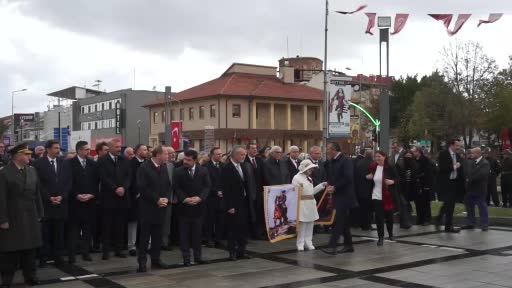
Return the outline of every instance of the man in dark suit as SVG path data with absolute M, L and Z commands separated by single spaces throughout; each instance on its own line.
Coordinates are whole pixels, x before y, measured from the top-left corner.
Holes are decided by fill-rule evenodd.
M 250 143 L 246 145 L 247 152 L 247 156 L 245 159 L 245 163 L 249 164 L 252 168 L 251 170 L 252 174 L 255 184 L 253 188 L 255 189 L 255 195 L 253 203 L 251 205 L 255 210 L 255 225 L 251 226 L 251 233 L 253 238 L 259 240 L 263 240 L 267 239 L 265 221 L 263 197 L 263 188 L 264 176 L 263 178 L 264 170 L 264 162 L 258 155 L 257 143 Z
M 174 189 L 177 196 L 178 204 L 178 216 L 180 240 L 180 246 L 182 253 L 185 267 L 191 266 L 191 261 L 190 248 L 193 248 L 194 263 L 201 264 L 205 263 L 202 259 L 201 248 L 202 222 L 205 211 L 205 207 L 204 203 L 208 196 L 211 186 L 207 169 L 197 164 L 198 153 L 193 150 L 188 150 L 184 152 L 183 166 L 175 170 L 174 181 Z
M 449 143 L 449 148 L 439 153 L 439 174 L 438 178 L 439 188 L 439 199 L 444 202 L 439 213 L 436 225 L 438 228 L 442 223 L 443 217 L 445 217 L 445 232 L 452 233 L 458 233 L 461 231 L 453 227 L 453 215 L 456 202 L 461 200 L 463 197 L 464 184 L 463 171 L 463 159 L 457 153 L 461 146 L 461 143 L 459 139 L 452 139 Z
M 162 250 L 168 251 L 172 250 L 172 240 L 171 238 L 177 235 L 177 227 L 172 226 L 177 226 L 177 222 L 174 216 L 175 212 L 173 208 L 176 204 L 173 181 L 174 173 L 175 169 L 175 163 L 176 157 L 175 150 L 171 147 L 166 147 L 168 154 L 168 158 L 166 163 L 168 176 L 171 185 L 170 198 L 169 197 L 170 203 L 166 206 L 162 234 Z
M 99 158 L 98 162 L 100 174 L 101 186 L 100 185 L 103 203 L 103 254 L 102 259 L 107 261 L 110 257 L 109 253 L 112 245 L 114 247 L 115 255 L 120 258 L 126 258 L 126 256 L 122 251 L 125 244 L 123 240 L 125 239 L 124 234 L 127 223 L 127 215 L 130 204 L 130 199 L 129 190 L 131 186 L 130 169 L 128 161 L 121 156 L 121 141 L 118 139 L 114 139 L 109 142 L 109 153 Z
M 277 146 L 273 146 L 270 151 L 269 157 L 264 163 L 264 185 L 267 186 L 288 184 L 291 183 L 290 175 L 286 164 L 281 160 L 282 156 L 282 151 L 281 147 Z
M 138 250 L 138 259 L 139 267 L 137 273 L 146 273 L 147 252 L 146 252 L 151 238 L 151 263 L 153 269 L 164 269 L 168 267 L 160 258 L 163 223 L 164 223 L 165 211 L 170 202 L 171 186 L 167 171 L 168 150 L 162 146 L 158 146 L 153 149 L 151 159 L 143 163 L 138 170 L 137 175 L 138 194 L 140 195 L 139 202 L 139 213 L 140 235 Z
M 300 149 L 296 146 L 290 146 L 289 151 L 288 158 L 284 161 L 288 169 L 288 173 L 290 178 L 290 182 L 286 184 L 290 184 L 292 180 L 295 175 L 299 172 L 298 168 L 300 164 L 300 160 L 298 158 L 300 153 Z
M 334 256 L 338 253 L 337 249 L 337 244 L 340 237 L 343 233 L 344 241 L 344 247 L 339 253 L 350 253 L 354 252 L 349 220 L 349 210 L 357 205 L 354 189 L 354 168 L 351 158 L 342 155 L 340 145 L 336 142 L 332 142 L 327 145 L 327 154 L 329 161 L 327 173 L 328 175 L 328 184 L 327 191 L 333 194 L 333 199 L 336 212 L 335 221 L 328 248 L 321 251 Z
M 404 149 L 402 145 L 397 142 L 393 142 L 395 143 L 392 143 L 392 151 L 390 159 L 390 164 L 394 167 L 398 164 L 403 157 L 406 151 Z
M 248 230 L 250 223 L 250 193 L 248 184 L 249 172 L 244 164 L 244 160 L 246 156 L 246 152 L 244 148 L 237 146 L 232 149 L 232 155 L 228 163 L 222 169 L 222 187 L 226 203 L 228 235 L 228 248 L 230 255 L 230 260 L 235 261 L 238 259 L 247 259 L 246 250 L 248 234 Z
M 146 145 L 139 144 L 134 147 L 134 157 L 129 161 L 130 165 L 131 178 L 130 193 L 130 208 L 128 214 L 128 224 L 127 229 L 128 233 L 127 238 L 128 248 L 130 256 L 136 256 L 136 245 L 138 242 L 139 237 L 138 218 L 138 203 L 139 193 L 137 183 L 137 172 L 139 168 L 145 161 L 148 156 L 148 151 Z
M 77 154 L 70 162 L 72 177 L 72 186 L 69 199 L 70 205 L 70 212 L 68 240 L 69 260 L 70 264 L 75 263 L 75 249 L 78 243 L 77 242 L 81 243 L 80 248 L 82 255 L 83 261 L 92 261 L 90 254 L 90 248 L 92 233 L 92 226 L 94 225 L 96 210 L 96 205 L 95 201 L 99 188 L 99 174 L 96 162 L 89 158 L 90 148 L 87 142 L 83 141 L 79 141 L 76 145 L 76 150 Z
M 0 167 L 2 167 L 8 165 L 9 161 L 9 158 L 6 152 L 6 147 L 4 143 L 0 143 Z
M 462 228 L 465 229 L 475 229 L 475 204 L 478 208 L 480 217 L 480 224 L 482 231 L 488 231 L 488 210 L 486 200 L 488 185 L 488 181 L 490 174 L 490 163 L 482 156 L 482 152 L 480 148 L 475 148 L 471 150 L 472 160 L 468 168 L 469 171 L 465 171 L 465 177 L 467 194 L 466 197 L 467 221 L 467 225 Z
M 221 149 L 218 147 L 213 147 L 210 152 L 210 160 L 204 166 L 208 170 L 210 181 L 211 181 L 210 192 L 206 202 L 207 210 L 204 221 L 204 235 L 208 248 L 219 247 L 221 241 L 224 237 L 225 213 L 223 193 L 221 185 L 221 168 L 225 164 L 221 163 L 222 153 Z
M 486 200 L 488 205 L 490 205 L 491 196 L 494 206 L 499 207 L 500 205 L 500 201 L 497 189 L 497 178 L 501 173 L 501 166 L 499 161 L 493 156 L 490 148 L 487 148 L 484 154 L 485 159 L 489 163 L 490 167 L 490 173 L 488 183 L 488 191 Z
M 372 227 L 371 228 L 372 214 L 372 182 L 365 177 L 370 173 L 369 167 L 373 160 L 373 150 L 366 150 L 365 154 L 363 159 L 359 160 L 355 166 L 354 175 L 354 184 L 358 202 L 359 206 L 359 224 L 360 228 L 364 231 L 370 231 Z
M 102 244 L 103 210 L 103 204 L 101 192 L 101 185 L 96 199 L 96 217 L 93 228 L 93 252 L 99 252 Z M 99 158 L 108 154 L 109 147 L 106 142 L 101 142 L 96 144 L 95 148 L 96 156 L 92 159 L 97 163 Z
M 69 162 L 59 157 L 60 149 L 60 143 L 54 140 L 49 140 L 45 145 L 47 156 L 36 160 L 34 164 L 40 180 L 41 186 L 41 196 L 43 200 L 44 209 L 43 228 L 43 247 L 41 250 L 41 266 L 45 266 L 47 259 L 53 259 L 57 265 L 63 264 L 63 254 L 65 246 L 65 224 L 68 217 L 68 199 L 72 185 L 71 176 L 71 170 L 69 166 Z
M 35 263 L 36 249 L 42 245 L 41 227 L 40 220 L 43 216 L 43 207 L 39 190 L 39 182 L 37 173 L 34 168 L 29 166 L 31 152 L 25 144 L 19 144 L 10 150 L 11 162 L 6 166 L 0 169 L 0 259 L 1 287 L 10 287 L 17 269 L 22 268 L 25 284 L 32 286 L 39 285 L 40 281 L 36 278 L 36 267 Z

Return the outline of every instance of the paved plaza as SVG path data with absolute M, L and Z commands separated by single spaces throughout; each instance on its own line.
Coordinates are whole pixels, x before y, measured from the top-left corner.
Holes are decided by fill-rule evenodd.
M 39 275 L 44 285 L 39 287 L 95 287 L 100 288 L 135 287 L 208 287 L 273 287 L 277 288 L 310 287 L 318 288 L 329 287 L 462 287 L 512 287 L 512 228 L 491 227 L 487 233 L 477 229 L 463 231 L 459 234 L 446 234 L 435 230 L 435 227 L 414 227 L 408 231 L 402 230 L 395 226 L 396 242 L 386 242 L 383 248 L 376 247 L 376 232 L 363 232 L 358 229 L 353 229 L 356 253 L 331 257 L 318 250 L 307 252 L 295 252 L 295 238 L 274 244 L 263 241 L 251 241 L 247 249 L 251 252 L 252 259 L 232 262 L 227 259 L 227 252 L 223 250 L 204 248 L 204 257 L 208 264 L 184 268 L 180 265 L 181 257 L 177 248 L 173 251 L 163 253 L 163 258 L 167 263 L 174 264 L 170 269 L 152 271 L 142 274 L 136 274 L 136 258 L 121 259 L 113 257 L 110 261 L 102 261 L 99 254 L 94 254 L 94 262 L 80 262 L 80 256 L 77 264 L 58 268 L 51 266 L 39 270 Z M 317 249 L 326 245 L 328 238 L 328 234 L 318 234 L 314 239 Z M 21 276 L 17 273 L 17 284 L 22 282 Z

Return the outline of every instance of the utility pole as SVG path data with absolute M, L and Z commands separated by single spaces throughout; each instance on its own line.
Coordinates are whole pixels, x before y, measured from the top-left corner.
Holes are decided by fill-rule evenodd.
M 328 126 L 329 122 L 328 119 L 329 115 L 328 93 L 327 89 L 328 83 L 327 68 L 328 46 L 328 17 L 329 11 L 328 7 L 330 1 L 326 0 L 325 5 L 325 25 L 324 48 L 324 84 L 323 89 L 324 94 L 323 101 L 324 101 L 323 106 L 324 113 L 323 114 L 323 146 L 323 154 L 326 155 L 327 148 L 328 132 Z

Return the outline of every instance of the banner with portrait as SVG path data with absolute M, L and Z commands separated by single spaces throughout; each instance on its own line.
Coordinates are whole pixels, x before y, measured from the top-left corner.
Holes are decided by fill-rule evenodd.
M 350 119 L 349 104 L 352 96 L 353 88 L 351 84 L 353 78 L 347 77 L 336 77 L 330 76 L 329 79 L 328 89 L 329 109 L 327 114 L 328 120 L 328 137 L 333 138 L 350 137 Z
M 268 186 L 264 186 L 264 202 L 266 226 L 267 234 L 270 242 L 273 243 L 286 239 L 296 237 L 299 226 L 299 207 L 300 203 L 301 187 L 290 184 L 286 185 Z
M 315 225 L 332 225 L 336 214 L 336 210 L 334 209 L 333 194 L 326 191 L 324 191 L 324 192 L 321 199 L 318 203 L 317 206 L 317 210 L 319 215 L 319 219 L 315 221 Z

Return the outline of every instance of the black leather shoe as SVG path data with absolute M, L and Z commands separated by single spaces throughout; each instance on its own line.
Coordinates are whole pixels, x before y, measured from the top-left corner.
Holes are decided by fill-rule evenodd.
M 169 267 L 169 265 L 164 262 L 160 259 L 151 262 L 151 268 L 154 269 L 168 269 Z
M 129 251 L 129 255 L 132 257 L 138 256 L 137 255 L 137 251 L 134 249 L 133 249 Z
M 209 248 L 214 248 L 215 247 L 215 243 L 213 241 L 209 241 L 206 243 L 206 247 Z
M 354 251 L 354 250 L 353 246 L 345 246 L 340 250 L 339 249 L 338 253 L 353 253 Z
M 411 229 L 412 225 L 401 225 L 400 228 L 403 229 L 407 230 Z
M 184 261 L 184 262 L 183 266 L 186 267 L 190 267 L 191 266 L 191 262 L 189 261 Z
M 105 253 L 105 251 L 102 256 L 102 260 L 109 260 L 110 258 L 110 257 L 109 253 Z
M 202 259 L 196 259 L 194 260 L 195 264 L 199 264 L 199 265 L 208 263 Z
M 55 266 L 62 266 L 64 263 L 64 259 L 62 257 L 58 256 L 57 258 L 56 256 L 54 260 Z
M 39 268 L 44 268 L 48 265 L 47 264 L 46 260 L 40 260 L 39 264 Z
M 82 260 L 84 261 L 91 262 L 92 260 L 91 256 L 89 254 L 86 254 L 82 255 Z
M 251 257 L 244 252 L 238 252 L 237 254 L 237 258 L 239 259 L 243 259 L 248 260 L 246 259 L 251 259 Z
M 460 230 L 453 227 L 447 227 L 449 228 L 445 228 L 445 232 L 448 233 L 459 233 L 460 231 Z
M 384 242 L 384 239 L 383 238 L 379 238 L 377 244 L 377 246 L 383 246 Z
M 71 264 L 71 265 L 76 263 L 76 258 L 73 256 L 68 258 L 68 263 Z
M 487 232 L 488 231 L 488 227 L 483 227 L 480 229 L 484 232 Z
M 29 286 L 36 286 L 41 284 L 41 283 L 37 277 L 33 277 L 25 279 L 24 283 Z
M 330 248 L 325 248 L 319 249 L 323 252 L 329 255 L 335 256 L 337 254 L 337 250 L 336 247 L 328 247 Z
M 147 271 L 146 264 L 140 263 L 138 269 L 135 271 L 138 273 L 146 273 Z
M 389 236 L 388 240 L 391 241 L 396 241 L 395 237 L 391 235 L 392 236 Z
M 116 252 L 115 255 L 116 257 L 121 258 L 127 258 L 126 254 L 125 254 L 122 252 Z
M 237 257 L 235 252 L 230 252 L 229 255 L 229 259 L 232 261 L 237 261 Z
M 466 226 L 462 226 L 461 229 L 464 230 L 471 230 L 475 228 L 475 226 L 473 225 L 464 225 Z

